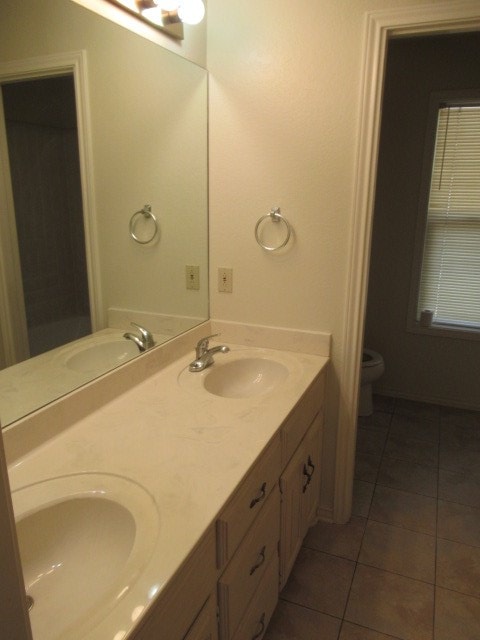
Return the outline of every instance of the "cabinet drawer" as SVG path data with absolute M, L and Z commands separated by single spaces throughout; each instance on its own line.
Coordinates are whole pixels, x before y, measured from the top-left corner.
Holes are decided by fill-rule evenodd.
M 285 467 L 301 441 L 317 413 L 323 412 L 325 380 L 325 371 L 322 371 L 312 383 L 284 423 L 281 428 L 282 440 L 282 468 Z
M 280 515 L 280 497 L 278 485 L 271 493 L 251 528 L 248 532 L 218 583 L 218 599 L 220 615 L 220 640 L 226 640 L 232 637 L 241 620 L 246 608 L 271 561 L 278 555 Z
M 261 640 L 265 634 L 269 622 L 275 609 L 278 599 L 278 556 L 275 557 L 268 566 L 249 606 L 243 617 L 242 621 L 232 640 Z
M 262 507 L 266 499 L 272 490 L 277 484 L 281 469 L 281 444 L 280 437 L 276 436 L 267 449 L 249 472 L 247 477 L 241 484 L 218 518 L 217 523 L 217 568 L 222 568 L 231 557 Z

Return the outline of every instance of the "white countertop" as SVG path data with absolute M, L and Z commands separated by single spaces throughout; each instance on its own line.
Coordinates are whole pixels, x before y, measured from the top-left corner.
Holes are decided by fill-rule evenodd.
M 143 382 L 78 422 L 16 462 L 8 469 L 12 492 L 26 485 L 53 477 L 83 473 L 110 474 L 127 478 L 142 486 L 153 497 L 159 517 L 158 535 L 149 559 L 137 580 L 100 623 L 83 635 L 86 640 L 118 640 L 128 636 L 154 598 L 179 568 L 277 430 L 321 369 L 327 364 L 328 357 L 229 344 L 233 358 L 247 349 L 252 355 L 270 357 L 289 366 L 289 377 L 270 393 L 241 399 L 218 397 L 201 390 L 201 373 L 191 373 L 191 384 L 185 373 L 178 379 L 191 360 L 191 354 L 177 360 Z M 217 367 L 228 355 L 217 354 L 215 358 Z M 68 640 L 77 639 L 77 633 L 68 633 Z

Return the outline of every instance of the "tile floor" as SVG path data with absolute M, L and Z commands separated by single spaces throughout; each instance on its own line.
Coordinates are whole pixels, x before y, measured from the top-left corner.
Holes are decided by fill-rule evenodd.
M 480 640 L 480 412 L 471 412 L 379 396 L 375 398 L 375 412 L 370 418 L 359 418 L 353 516 L 346 526 L 320 523 L 308 533 L 264 640 Z

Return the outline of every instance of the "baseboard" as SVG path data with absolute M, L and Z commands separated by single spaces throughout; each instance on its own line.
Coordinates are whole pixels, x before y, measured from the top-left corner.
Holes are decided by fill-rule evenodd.
M 447 398 L 433 395 L 421 394 L 412 394 L 400 392 L 396 390 L 383 387 L 379 389 L 374 388 L 374 394 L 379 395 L 402 399 L 439 405 L 443 406 L 476 411 L 480 411 L 480 403 L 471 403 L 455 398 Z

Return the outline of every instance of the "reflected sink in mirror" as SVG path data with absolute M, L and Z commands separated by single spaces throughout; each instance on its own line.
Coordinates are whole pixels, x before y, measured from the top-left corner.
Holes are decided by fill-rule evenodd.
M 86 344 L 71 355 L 66 358 L 65 364 L 69 369 L 83 373 L 92 373 L 103 372 L 116 367 L 139 355 L 140 351 L 133 341 L 122 338 L 117 338 L 110 341 L 94 344 Z
M 217 362 L 217 366 L 208 369 L 204 378 L 204 387 L 208 392 L 221 397 L 234 398 L 248 397 L 269 392 L 288 377 L 288 369 L 282 364 L 273 360 L 255 357 L 242 359 L 224 363 Z
M 133 586 L 147 564 L 154 547 L 159 528 L 159 518 L 155 503 L 149 493 L 139 485 L 123 477 L 106 474 L 87 473 L 54 478 L 27 486 L 12 493 L 18 538 L 34 640 L 54 640 L 67 637 L 72 640 L 83 637 L 87 631 L 99 623 Z
M 294 361 L 283 354 L 268 350 L 257 348 L 248 348 L 238 349 L 234 348 L 226 354 L 218 354 L 214 356 L 214 364 L 201 372 L 190 372 L 187 367 L 179 374 L 179 383 L 183 388 L 200 393 L 206 393 L 225 398 L 238 399 L 258 396 L 276 391 L 283 383 L 298 367 Z

